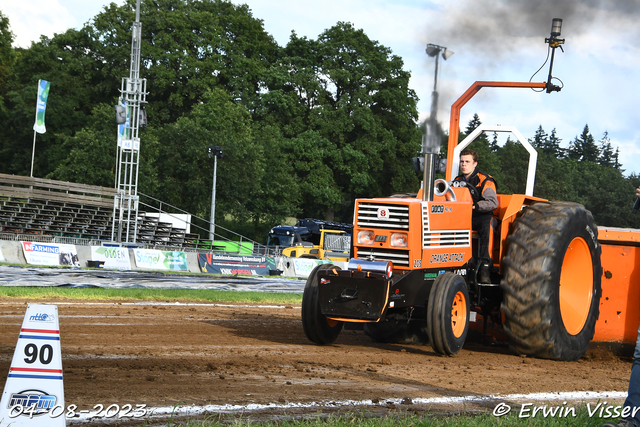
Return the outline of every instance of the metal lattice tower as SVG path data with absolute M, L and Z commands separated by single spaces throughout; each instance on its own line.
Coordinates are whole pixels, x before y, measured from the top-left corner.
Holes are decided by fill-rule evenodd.
M 114 241 L 135 243 L 137 239 L 138 215 L 138 194 L 137 190 L 138 180 L 140 147 L 139 130 L 141 119 L 141 105 L 146 103 L 146 79 L 140 79 L 141 28 L 140 15 L 140 0 L 137 0 L 136 9 L 136 19 L 133 25 L 131 56 L 130 76 L 122 79 L 119 103 L 126 107 L 126 121 L 124 125 L 124 131 L 118 140 L 117 155 L 116 188 L 117 192 L 114 201 L 113 223 L 111 239 Z

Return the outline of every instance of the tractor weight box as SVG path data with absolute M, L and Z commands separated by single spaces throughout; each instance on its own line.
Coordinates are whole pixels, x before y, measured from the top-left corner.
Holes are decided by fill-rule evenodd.
M 320 311 L 325 317 L 339 319 L 346 318 L 355 320 L 378 321 L 381 317 L 388 300 L 390 281 L 386 274 L 382 273 L 348 270 L 323 270 L 318 272 L 319 287 L 318 285 Z

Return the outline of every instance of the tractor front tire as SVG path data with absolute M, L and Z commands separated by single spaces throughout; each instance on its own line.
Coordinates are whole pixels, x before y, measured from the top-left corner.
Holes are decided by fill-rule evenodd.
M 506 254 L 503 260 L 504 275 L 501 284 L 503 291 L 502 311 L 505 317 L 504 329 L 510 339 L 510 346 L 519 354 L 557 360 L 572 361 L 580 359 L 585 353 L 594 334 L 596 322 L 599 316 L 599 303 L 601 295 L 601 248 L 597 240 L 598 230 L 594 224 L 591 213 L 580 204 L 568 202 L 538 202 L 524 209 L 515 222 L 506 243 Z
M 464 279 L 460 276 L 450 272 L 446 272 L 438 276 L 432 286 L 427 307 L 427 320 L 430 344 L 436 353 L 447 355 L 457 354 L 461 349 L 466 339 L 469 327 L 470 302 L 467 285 Z
M 375 341 L 382 343 L 404 344 L 423 345 L 428 344 L 429 340 L 426 324 L 424 320 L 412 320 L 408 322 L 405 320 L 389 319 L 374 323 L 364 323 L 363 329 L 366 334 Z
M 317 344 L 322 345 L 333 343 L 337 338 L 343 327 L 343 322 L 331 320 L 322 314 L 320 309 L 318 293 L 318 273 L 320 270 L 337 269 L 341 269 L 331 264 L 322 264 L 315 267 L 310 274 L 307 280 L 303 294 L 301 315 L 304 333 L 309 340 Z

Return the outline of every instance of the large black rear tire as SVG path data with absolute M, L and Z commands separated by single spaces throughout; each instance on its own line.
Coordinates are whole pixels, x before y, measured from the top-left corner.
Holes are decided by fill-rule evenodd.
M 301 315 L 304 332 L 307 338 L 314 343 L 321 345 L 329 344 L 335 341 L 343 328 L 343 322 L 339 322 L 327 319 L 321 312 L 318 298 L 318 272 L 321 270 L 335 269 L 340 270 L 340 268 L 331 264 L 321 264 L 314 268 L 308 277 L 303 294 L 302 307 Z
M 423 320 L 412 320 L 408 322 L 404 320 L 389 319 L 374 323 L 364 323 L 363 329 L 365 333 L 375 341 L 382 343 L 404 344 L 423 345 L 428 344 L 429 339 L 426 322 Z
M 503 261 L 504 275 L 501 284 L 504 294 L 501 309 L 505 316 L 504 329 L 510 339 L 510 345 L 517 353 L 544 358 L 569 361 L 578 360 L 585 353 L 594 334 L 596 322 L 599 316 L 599 302 L 601 294 L 601 248 L 597 241 L 598 230 L 594 224 L 591 213 L 580 204 L 567 202 L 538 202 L 524 209 L 515 222 L 506 243 L 506 253 Z
M 427 320 L 430 343 L 436 353 L 447 355 L 457 354 L 461 349 L 466 339 L 469 327 L 470 304 L 468 290 L 465 280 L 460 276 L 450 272 L 446 272 L 438 276 L 432 286 L 427 307 Z

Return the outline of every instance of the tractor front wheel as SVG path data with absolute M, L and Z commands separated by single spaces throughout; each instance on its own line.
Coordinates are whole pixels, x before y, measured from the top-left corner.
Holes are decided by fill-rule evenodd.
M 322 270 L 335 269 L 341 270 L 340 268 L 331 264 L 322 264 L 315 267 L 308 277 L 303 294 L 302 307 L 301 314 L 304 333 L 309 340 L 317 344 L 322 345 L 329 344 L 335 341 L 343 328 L 343 322 L 331 320 L 322 314 L 320 309 L 318 291 L 318 272 Z
M 590 341 L 593 337 L 599 313 L 599 302 L 601 294 L 601 248 L 597 240 L 598 230 L 594 224 L 591 213 L 580 204 L 567 202 L 538 202 L 524 209 L 519 218 L 514 222 L 511 235 L 507 239 L 506 254 L 503 261 L 504 273 L 501 284 L 504 294 L 501 309 L 505 317 L 504 329 L 510 339 L 510 345 L 517 353 L 551 359 L 571 361 L 580 359 L 587 350 Z
M 460 276 L 450 272 L 447 272 L 438 276 L 432 286 L 427 307 L 427 320 L 430 343 L 436 353 L 447 355 L 457 354 L 461 349 L 466 339 L 469 326 L 470 303 L 466 281 Z

